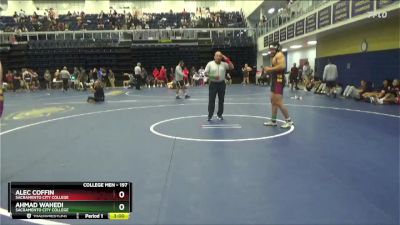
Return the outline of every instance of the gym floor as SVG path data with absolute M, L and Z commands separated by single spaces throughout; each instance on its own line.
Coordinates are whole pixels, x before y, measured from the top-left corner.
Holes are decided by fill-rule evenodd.
M 292 99 L 295 93 L 288 90 L 284 93 L 286 103 L 295 126 L 287 130 L 262 126 L 270 115 L 269 87 L 232 85 L 228 87 L 225 102 L 224 120 L 207 122 L 208 88 L 201 87 L 189 88 L 192 99 L 176 101 L 174 91 L 163 88 L 144 89 L 140 91 L 125 89 L 106 90 L 106 103 L 95 105 L 86 103 L 87 93 L 72 91 L 63 94 L 60 90 L 5 94 L 5 110 L 1 124 L 1 224 L 33 224 L 29 222 L 9 219 L 4 212 L 7 208 L 7 182 L 12 181 L 130 181 L 134 183 L 133 211 L 131 220 L 116 222 L 120 224 L 399 224 L 399 130 L 400 114 L 398 106 L 384 106 L 324 96 L 298 91 L 303 100 Z M 58 224 L 117 224 L 111 221 L 60 220 Z

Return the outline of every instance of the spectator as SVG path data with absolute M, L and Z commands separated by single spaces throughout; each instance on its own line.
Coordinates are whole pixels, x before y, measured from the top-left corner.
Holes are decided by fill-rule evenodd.
M 152 86 L 155 87 L 157 85 L 158 88 L 158 77 L 160 72 L 159 71 L 157 67 L 155 67 L 152 73 L 155 80 L 155 84 Z
M 293 91 L 294 87 L 297 90 L 299 90 L 298 85 L 298 75 L 299 71 L 297 67 L 296 68 L 296 63 L 294 63 L 292 68 L 291 69 L 289 80 L 290 80 L 291 90 Z
M 97 70 L 98 69 L 94 68 L 90 71 L 89 78 L 91 81 L 91 82 L 95 83 L 93 82 L 96 81 L 98 79 L 97 74 Z
M 97 79 L 101 80 L 102 82 L 103 80 L 103 69 L 101 66 L 97 72 Z
M 159 72 L 159 74 L 157 78 L 156 79 L 158 83 L 159 86 L 164 87 L 165 84 L 167 79 L 167 74 L 166 74 L 167 72 L 164 66 L 162 66 Z
M 123 87 L 125 88 L 129 88 L 133 87 L 134 82 L 134 78 L 135 79 L 133 74 L 125 73 L 122 75 L 124 76 Z
M 338 93 L 340 95 L 343 91 L 343 85 L 339 83 L 336 83 L 336 87 L 335 85 L 333 92 L 333 97 L 336 98 Z
M 14 71 L 13 74 L 14 75 L 13 80 L 14 81 L 13 84 L 13 90 L 14 92 L 19 89 L 23 86 L 23 81 L 22 74 L 21 74 L 16 71 Z
M 155 79 L 152 73 L 151 73 L 147 75 L 146 78 L 146 86 L 147 84 L 148 88 L 151 88 L 152 85 L 154 88 L 155 84 Z
M 29 71 L 28 69 L 23 69 L 22 76 L 22 88 L 26 88 L 26 89 L 29 93 L 30 89 L 32 82 L 32 75 Z
M 398 79 L 394 79 L 396 80 L 393 80 L 393 85 L 389 93 L 385 94 L 385 96 L 379 99 L 376 99 L 375 102 L 379 104 L 400 104 L 400 83 Z
M 326 82 L 327 91 L 327 95 L 330 96 L 331 92 L 335 89 L 333 89 L 336 85 L 336 80 L 338 79 L 338 75 L 337 66 L 331 63 L 331 62 L 328 58 L 328 64 L 325 66 L 323 76 L 323 81 Z M 303 67 L 303 76 L 305 74 L 308 74 L 304 72 L 305 69 L 307 69 Z
M 60 73 L 62 81 L 63 81 L 63 92 L 68 91 L 69 83 L 70 78 L 71 76 L 66 66 L 64 66 Z
M 6 87 L 10 90 L 14 90 L 14 74 L 10 71 L 12 70 L 8 70 L 8 71 L 5 78 L 6 78 L 6 80 L 8 87 Z
M 175 78 L 174 79 L 175 75 L 175 72 L 173 67 L 171 67 L 170 70 L 169 76 L 169 80 L 168 81 L 170 82 L 174 80 Z
M 87 102 L 90 103 L 94 104 L 95 103 L 100 103 L 105 101 L 103 82 L 99 79 L 95 81 L 92 87 L 92 91 L 94 92 L 94 97 L 88 97 Z
M 367 92 L 362 95 L 365 100 L 370 102 L 372 103 L 376 103 L 378 98 L 379 99 L 383 98 L 387 95 L 386 94 L 390 93 L 391 90 L 391 86 L 389 80 L 387 80 L 387 79 L 383 81 L 383 86 L 380 91 Z
M 225 80 L 225 82 L 227 85 L 231 85 L 232 83 L 232 79 L 229 72 L 227 72 Z
M 348 85 L 345 89 L 343 93 L 343 95 L 345 98 L 349 98 L 357 99 L 357 100 L 361 99 L 363 94 L 367 92 L 371 92 L 371 90 L 370 86 L 365 80 L 361 80 L 360 83 L 360 87 L 358 88 L 352 85 Z
M 187 86 L 189 85 L 189 71 L 187 67 L 184 67 L 183 71 L 184 77 L 183 76 L 184 85 Z
M 108 72 L 108 77 L 111 87 L 111 88 L 115 88 L 115 75 L 114 73 L 110 68 Z
M 200 76 L 200 85 L 203 86 L 204 86 L 204 85 L 207 81 L 205 74 L 205 69 L 201 66 L 198 72 Z
M 46 89 L 49 90 L 51 89 L 51 83 L 52 79 L 51 78 L 51 74 L 49 70 L 48 69 L 45 71 L 44 78 L 46 86 Z
M 311 71 L 311 69 L 308 61 L 306 61 L 303 66 L 302 71 L 302 76 L 303 84 L 306 86 L 308 82 L 312 81 L 311 80 L 312 69 Z M 328 61 L 329 63 L 329 60 Z
M 89 77 L 87 72 L 86 71 L 83 67 L 80 67 L 81 80 L 80 81 L 82 84 L 83 91 L 86 91 L 87 89 L 87 85 L 88 81 L 90 83 Z
M 142 65 L 141 70 L 141 85 L 144 86 L 142 85 L 146 86 L 146 79 L 148 75 L 147 71 Z
M 263 73 L 263 66 L 260 66 L 260 70 L 258 70 L 256 71 L 255 82 L 256 85 L 260 85 L 260 79 Z
M 242 83 L 245 87 L 246 83 L 249 84 L 249 75 L 252 70 L 252 68 L 248 66 L 247 62 L 242 69 L 243 77 L 243 81 Z
M 190 71 L 189 76 L 191 79 L 190 80 L 191 86 L 194 86 L 194 79 L 193 78 L 196 73 L 197 75 L 197 72 L 194 66 L 193 65 Z

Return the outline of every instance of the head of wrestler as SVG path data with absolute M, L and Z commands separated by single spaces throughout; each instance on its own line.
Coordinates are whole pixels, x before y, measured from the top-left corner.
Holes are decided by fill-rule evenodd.
M 215 52 L 214 59 L 217 64 L 220 64 L 221 60 L 222 62 L 223 57 L 222 53 L 220 51 L 216 51 L 218 52 Z
M 274 42 L 269 45 L 269 49 L 271 57 L 274 57 L 279 50 L 280 46 L 279 42 Z
M 179 62 L 180 67 L 183 67 L 184 66 L 184 62 L 185 61 L 181 60 Z

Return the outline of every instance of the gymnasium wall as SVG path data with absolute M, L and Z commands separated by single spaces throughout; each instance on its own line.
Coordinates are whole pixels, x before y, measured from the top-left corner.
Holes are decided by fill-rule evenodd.
M 365 79 L 374 82 L 376 86 L 380 86 L 383 79 L 400 77 L 399 67 L 400 63 L 399 58 L 400 53 L 399 30 L 399 16 L 385 19 L 374 18 L 361 25 L 356 26 L 352 26 L 319 38 L 316 50 L 316 57 L 315 64 L 317 76 L 322 77 L 324 67 L 328 58 L 338 67 L 339 73 L 339 81 L 345 84 L 352 83 L 359 84 L 360 79 Z M 368 49 L 366 53 L 361 52 L 361 44 L 364 39 L 368 42 Z
M 303 48 L 296 50 L 291 50 L 290 48 L 287 54 L 287 69 L 289 72 L 294 62 L 298 66 L 300 62 L 300 59 L 307 59 L 310 65 L 310 68 L 314 70 L 314 64 L 316 56 L 316 47 L 314 46 L 315 47 Z

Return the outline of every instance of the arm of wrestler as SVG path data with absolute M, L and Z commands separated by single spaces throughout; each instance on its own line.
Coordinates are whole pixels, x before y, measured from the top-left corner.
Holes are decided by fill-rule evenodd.
M 283 54 L 279 52 L 275 57 L 277 57 L 277 65 L 276 65 L 272 67 L 268 67 L 270 66 L 265 67 L 264 70 L 266 72 L 272 72 L 284 70 L 286 67 L 286 62 L 285 58 Z

